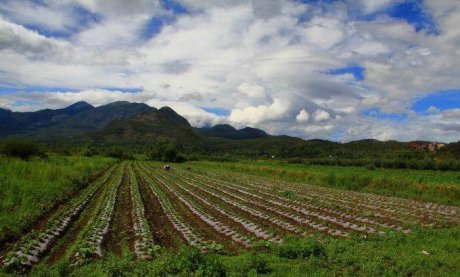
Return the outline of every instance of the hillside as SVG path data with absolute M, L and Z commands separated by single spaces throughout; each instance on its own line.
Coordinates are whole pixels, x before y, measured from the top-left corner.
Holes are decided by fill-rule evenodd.
M 122 143 L 153 143 L 157 140 L 162 139 L 171 139 L 181 143 L 194 143 L 199 140 L 199 136 L 193 130 L 187 120 L 179 115 L 169 107 L 164 107 L 158 110 L 154 109 L 150 111 L 139 114 L 131 118 L 124 120 L 118 120 L 112 121 L 106 128 L 86 135 L 96 142 Z

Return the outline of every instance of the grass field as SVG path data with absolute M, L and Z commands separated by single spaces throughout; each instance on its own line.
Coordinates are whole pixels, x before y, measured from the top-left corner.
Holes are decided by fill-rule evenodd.
M 4 242 L 20 235 L 23 231 L 34 224 L 37 218 L 48 212 L 57 203 L 67 200 L 70 196 L 87 183 L 92 178 L 113 163 L 115 160 L 102 157 L 75 157 L 51 156 L 46 159 L 39 159 L 28 161 L 10 158 L 0 158 L 0 242 Z
M 192 162 L 173 165 L 170 171 L 162 170 L 162 164 L 144 161 L 126 161 L 109 168 L 96 179 L 90 182 L 55 213 L 22 237 L 15 245 L 5 250 L 0 260 L 3 265 L 2 275 L 28 273 L 34 276 L 103 276 L 144 275 L 163 276 L 171 275 L 192 276 L 246 276 L 269 275 L 275 276 L 336 275 L 385 275 L 454 276 L 460 274 L 460 257 L 452 253 L 460 253 L 460 211 L 457 199 L 453 196 L 441 197 L 441 193 L 433 195 L 430 202 L 383 196 L 394 194 L 377 186 L 354 186 L 344 181 L 352 183 L 360 176 L 372 183 L 381 178 L 401 181 L 405 195 L 418 195 L 412 183 L 423 177 L 426 181 L 422 188 L 435 191 L 445 186 L 457 189 L 458 183 L 454 183 L 455 173 L 409 171 L 367 170 L 356 168 L 302 167 L 298 165 L 250 162 L 231 163 Z M 328 180 L 333 169 L 335 181 Z M 454 203 L 450 206 L 438 203 Z

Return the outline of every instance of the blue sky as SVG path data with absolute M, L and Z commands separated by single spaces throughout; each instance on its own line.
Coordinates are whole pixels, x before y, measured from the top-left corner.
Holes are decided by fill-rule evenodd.
M 196 127 L 227 123 L 239 128 L 247 126 L 260 128 L 272 134 L 293 134 L 306 138 L 319 138 L 345 141 L 364 138 L 408 140 L 418 139 L 448 141 L 457 140 L 460 135 L 453 126 L 460 125 L 460 75 L 458 43 L 460 39 L 460 3 L 455 0 L 342 0 L 338 1 L 264 0 L 209 1 L 189 0 L 137 0 L 89 1 L 81 0 L 58 2 L 48 0 L 4 0 L 0 4 L 0 107 L 18 111 L 28 111 L 46 108 L 60 108 L 81 100 L 97 106 L 119 100 L 146 103 L 154 107 L 170 106 L 185 117 Z
M 412 107 L 413 110 L 420 113 L 427 112 L 430 107 L 434 107 L 442 111 L 443 110 L 458 108 L 460 107 L 460 88 L 459 90 L 445 91 L 437 92 L 426 96 L 416 100 Z
M 360 81 L 364 80 L 365 76 L 364 77 L 365 68 L 362 67 L 358 65 L 351 65 L 353 66 L 341 67 L 343 68 L 332 69 L 327 72 L 330 74 L 335 75 L 352 74 L 356 80 Z

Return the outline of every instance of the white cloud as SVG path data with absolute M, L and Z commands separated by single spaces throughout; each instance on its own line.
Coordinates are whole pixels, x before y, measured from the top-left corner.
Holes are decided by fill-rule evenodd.
M 299 123 L 303 123 L 308 121 L 309 117 L 309 116 L 308 112 L 304 109 L 302 109 L 296 117 L 296 121 Z
M 459 123 L 460 121 L 460 108 L 456 108 L 454 109 L 450 109 L 443 111 L 442 115 L 442 119 L 447 120 L 456 120 L 456 123 Z
M 265 97 L 265 95 L 264 88 L 261 86 L 257 84 L 251 83 L 253 84 L 247 83 L 242 83 L 239 87 L 238 85 L 238 90 L 243 93 L 250 97 L 261 98 Z
M 330 120 L 330 115 L 327 111 L 321 110 L 316 110 L 313 114 L 313 118 L 315 122 L 319 122 L 328 120 L 329 118 Z
M 426 12 L 433 16 L 439 31 L 437 35 L 415 30 L 414 26 L 405 21 L 382 15 L 370 21 L 360 19 L 363 15 L 382 12 L 399 0 L 345 1 L 303 4 L 294 0 L 250 1 L 179 0 L 191 13 L 175 15 L 158 1 L 98 1 L 94 0 L 62 1 L 48 0 L 40 4 L 10 0 L 0 5 L 0 85 L 18 87 L 60 87 L 80 90 L 72 93 L 14 93 L 3 95 L 0 104 L 14 110 L 32 110 L 47 107 L 61 107 L 83 99 L 97 105 L 119 100 L 143 102 L 156 106 L 170 105 L 189 119 L 196 126 L 226 122 L 242 127 L 248 125 L 261 128 L 273 134 L 289 134 L 309 138 L 330 138 L 340 133 L 342 140 L 366 138 L 456 140 L 460 135 L 455 109 L 446 111 L 429 110 L 429 114 L 419 115 L 409 109 L 414 100 L 433 92 L 460 89 L 460 67 L 456 64 L 460 57 L 460 4 L 453 0 L 424 0 Z M 147 40 L 142 35 L 153 16 L 170 16 L 159 33 Z M 365 67 L 365 80 L 356 80 L 351 73 L 339 75 L 326 74 L 332 69 L 347 67 L 353 65 Z M 409 113 L 405 121 L 384 120 L 364 115 L 363 111 L 375 109 L 385 113 Z M 79 15 L 74 10 L 78 5 L 100 17 L 95 21 L 78 27 Z M 52 38 L 28 29 L 29 24 L 40 25 L 43 29 L 70 32 L 68 37 Z M 128 88 L 141 87 L 143 92 L 131 94 L 104 89 L 110 87 Z M 217 107 L 230 111 L 229 116 L 220 116 L 207 112 L 202 107 Z M 35 103 L 28 106 L 16 105 L 29 99 Z
M 285 119 L 289 110 L 290 104 L 283 99 L 275 99 L 271 105 L 262 105 L 254 107 L 248 107 L 241 109 L 233 109 L 229 117 L 229 121 L 234 123 L 240 126 L 248 124 L 252 126 L 256 126 L 257 124 L 262 123 L 269 121 L 276 121 L 280 120 Z
M 75 28 L 79 28 L 78 17 L 73 14 L 71 5 L 67 5 L 63 2 L 55 1 L 46 1 L 42 4 L 32 1 L 23 1 L 3 0 L 0 6 L 0 13 L 6 16 L 16 23 L 24 25 L 34 25 L 50 31 L 59 32 L 68 32 Z

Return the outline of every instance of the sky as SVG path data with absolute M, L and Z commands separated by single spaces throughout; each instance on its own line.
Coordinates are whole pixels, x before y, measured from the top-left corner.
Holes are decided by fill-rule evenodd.
M 197 127 L 226 123 L 239 128 L 247 126 L 260 128 L 273 135 L 290 135 L 308 139 L 318 138 L 339 141 L 349 141 L 369 138 L 400 141 L 421 140 L 450 142 L 460 140 L 460 0 L 235 0 L 231 1 L 207 0 L 1 0 L 0 5 L 0 107 L 16 111 L 33 111 L 46 108 L 62 108 L 78 101 L 85 101 L 96 106 L 117 101 L 142 102 L 154 107 L 170 106 Z

